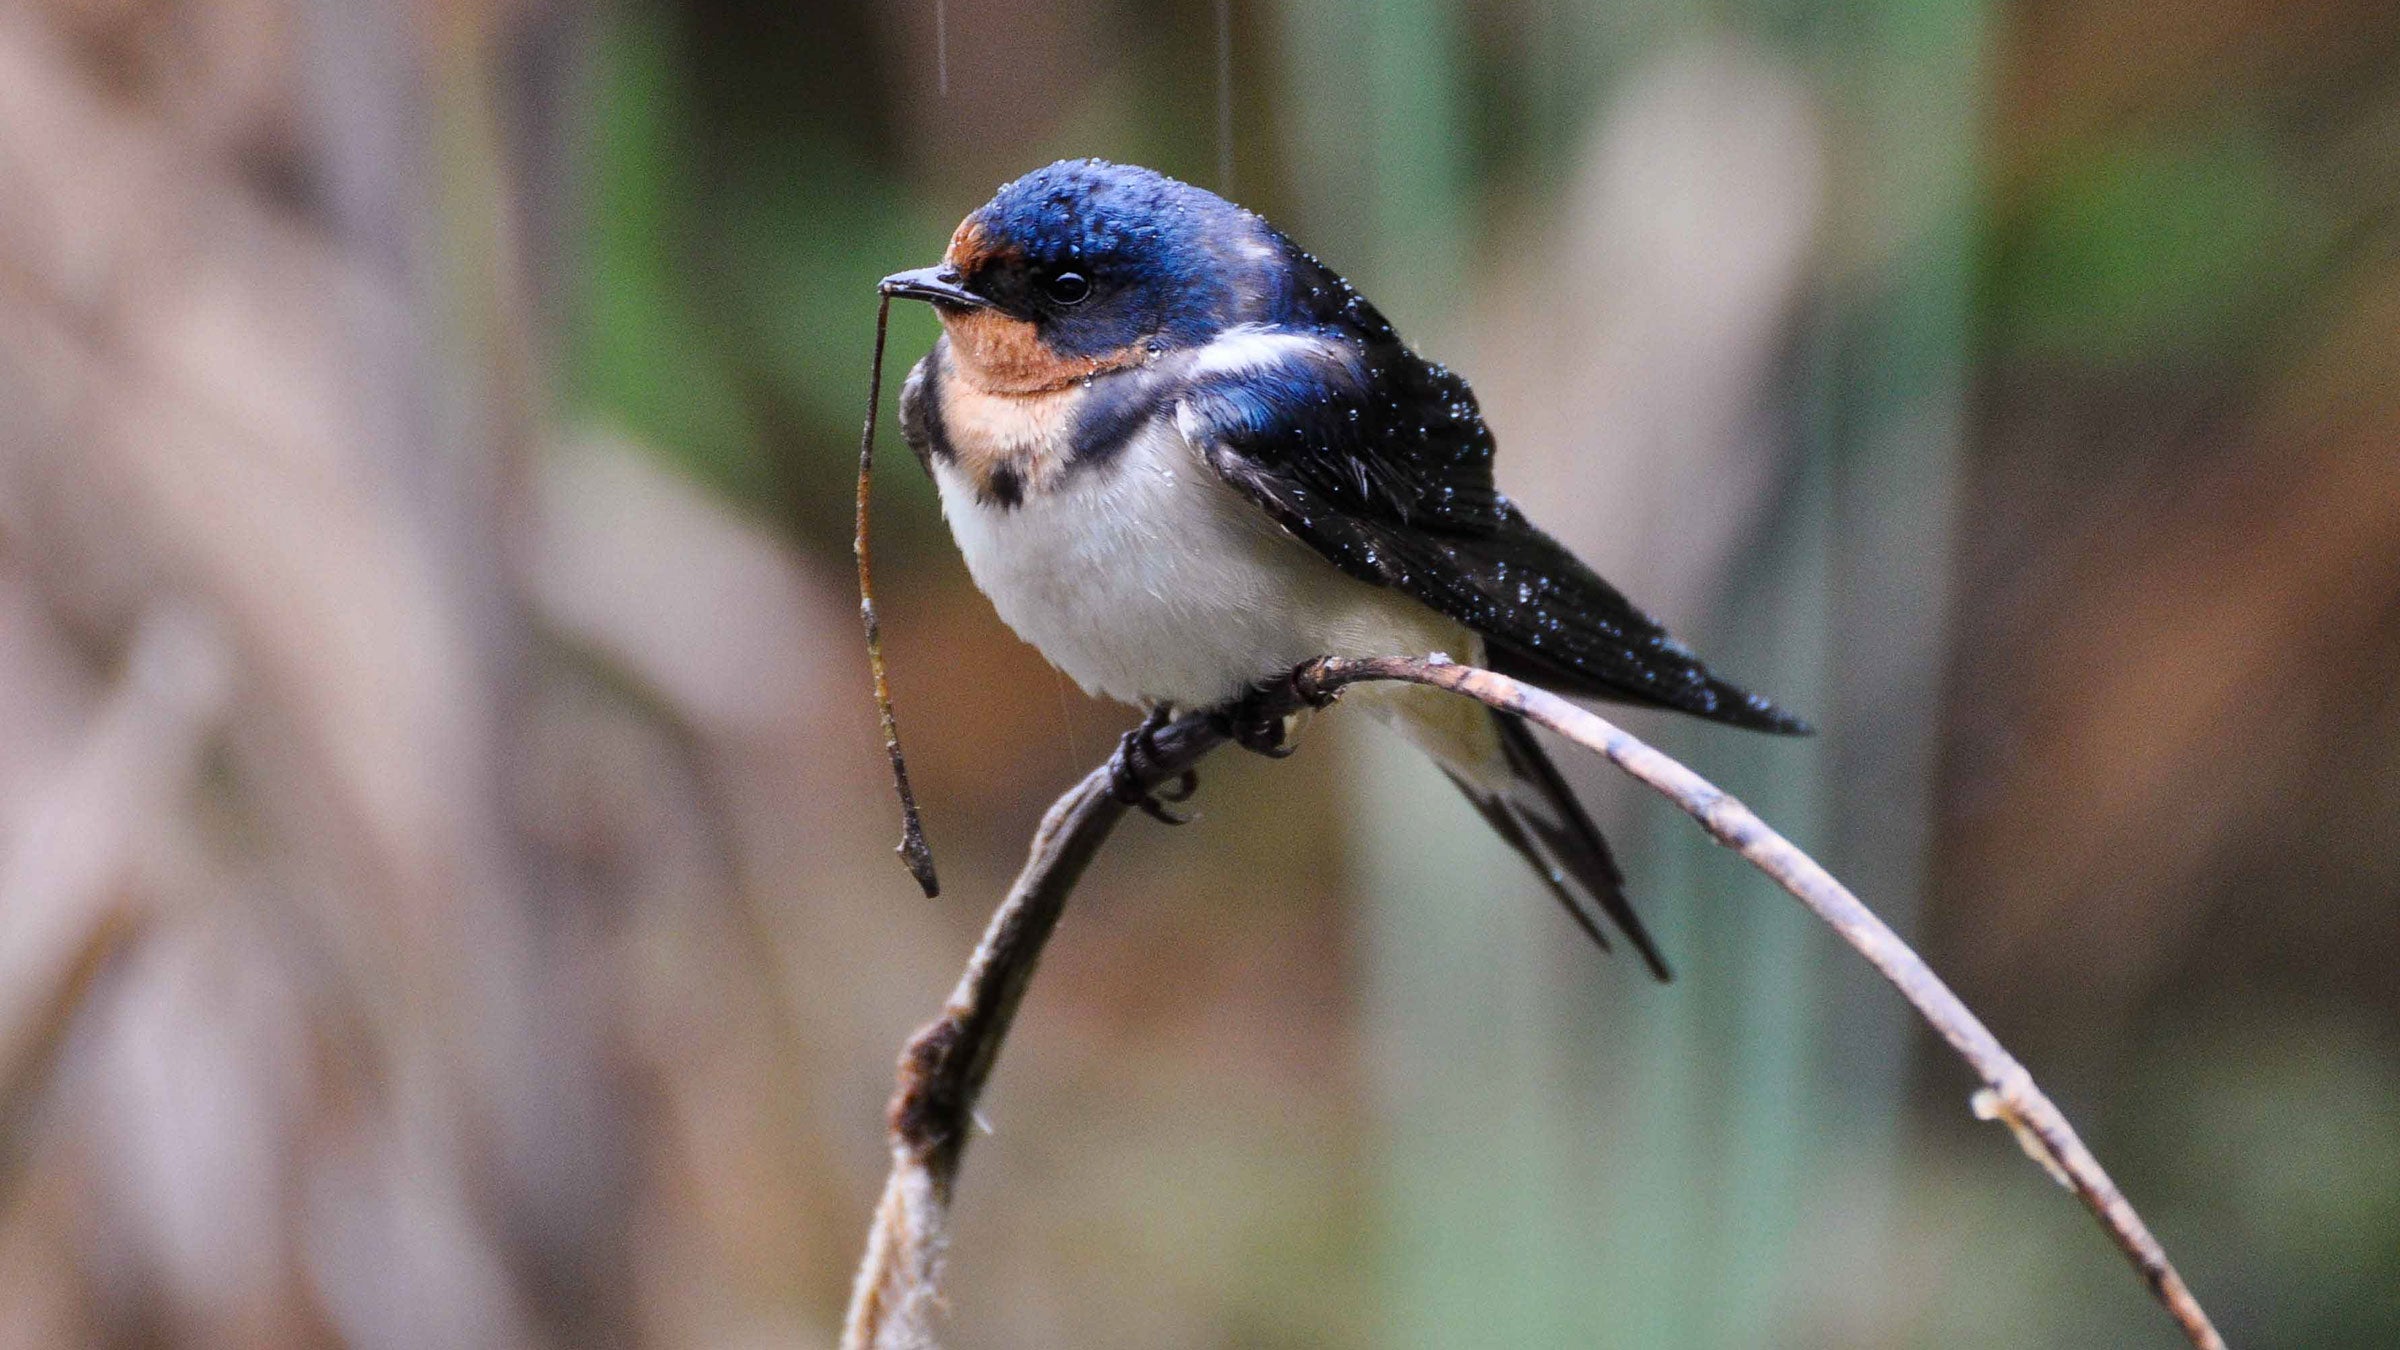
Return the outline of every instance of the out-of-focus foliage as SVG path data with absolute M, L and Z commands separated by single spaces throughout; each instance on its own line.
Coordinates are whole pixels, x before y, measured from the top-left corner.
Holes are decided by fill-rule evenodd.
M 2109 144 L 2072 156 L 2031 185 L 2015 219 L 2001 221 L 1995 319 L 2013 350 L 2094 365 L 2217 357 L 2272 339 L 2334 241 L 2307 189 L 2258 135 L 2236 131 L 2156 144 Z

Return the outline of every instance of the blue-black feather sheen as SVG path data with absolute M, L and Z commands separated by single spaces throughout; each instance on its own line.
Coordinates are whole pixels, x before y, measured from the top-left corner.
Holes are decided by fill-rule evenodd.
M 1406 593 L 1485 636 L 1494 666 L 1575 694 L 1658 705 L 1734 725 L 1776 732 L 1805 732 L 1805 723 L 1712 674 L 1693 652 L 1524 516 L 1493 484 L 1494 440 L 1465 379 L 1409 350 L 1381 314 L 1342 278 L 1276 233 L 1286 275 L 1279 328 L 1320 338 L 1324 346 L 1257 366 L 1201 377 L 1183 392 L 1184 416 L 1218 472 L 1289 530 L 1352 576 Z

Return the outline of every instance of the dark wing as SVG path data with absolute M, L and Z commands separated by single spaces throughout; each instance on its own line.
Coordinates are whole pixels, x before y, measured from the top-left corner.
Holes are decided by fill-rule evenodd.
M 1306 330 L 1311 342 L 1252 343 L 1268 359 L 1196 376 L 1181 398 L 1177 421 L 1220 475 L 1295 535 L 1355 578 L 1399 589 L 1483 635 L 1494 667 L 1570 694 L 1666 707 L 1732 725 L 1773 732 L 1805 733 L 1806 723 L 1717 677 L 1695 655 L 1572 554 L 1533 525 L 1493 486 L 1493 440 L 1466 381 L 1404 348 L 1376 313 L 1327 270 L 1343 301 L 1335 316 Z
M 943 341 L 937 341 L 937 345 L 910 370 L 903 383 L 899 399 L 900 422 L 903 440 L 910 448 L 922 469 L 930 473 L 932 459 L 949 457 L 946 434 L 940 418 L 940 404 L 935 387 L 943 377 Z

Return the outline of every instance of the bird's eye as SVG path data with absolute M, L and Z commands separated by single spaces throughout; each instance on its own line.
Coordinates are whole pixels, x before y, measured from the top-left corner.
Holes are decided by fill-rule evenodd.
M 1068 271 L 1058 273 L 1050 278 L 1046 286 L 1047 293 L 1054 302 L 1063 305 L 1074 305 L 1085 299 L 1090 292 L 1090 284 L 1087 278 L 1079 273 Z

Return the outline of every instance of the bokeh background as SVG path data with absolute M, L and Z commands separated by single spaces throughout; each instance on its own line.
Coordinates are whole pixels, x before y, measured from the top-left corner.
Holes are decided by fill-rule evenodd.
M 0 4 L 0 1346 L 829 1347 L 884 1160 L 879 1121 L 897 1045 L 937 1005 L 1041 809 L 1131 718 L 1081 696 L 1008 634 L 965 579 L 914 464 L 887 443 L 877 550 L 894 680 L 948 892 L 929 904 L 901 872 L 850 590 L 849 490 L 878 276 L 925 262 L 998 182 L 1066 153 L 1144 161 L 1257 206 L 1366 288 L 1417 343 L 1477 381 L 1518 499 L 1736 675 L 1820 721 L 1806 744 L 1627 718 L 1753 802 L 1907 929 L 2077 1118 L 2240 1347 L 2400 1345 L 2400 17 L 2388 0 L 1497 0 L 933 0 L 572 4 L 562 0 L 7 0 Z M 949 1312 L 955 1346 L 2169 1347 L 2180 1342 L 2083 1213 L 1963 1105 L 1970 1084 L 1849 954 L 1661 805 L 1577 764 L 1682 975 L 1667 988 L 1587 949 L 1432 771 L 1333 713 L 1289 762 L 1212 762 L 1193 827 L 1128 823 L 1082 889 L 998 1075 L 962 1193 Z M 931 341 L 929 314 L 894 314 L 896 366 Z

